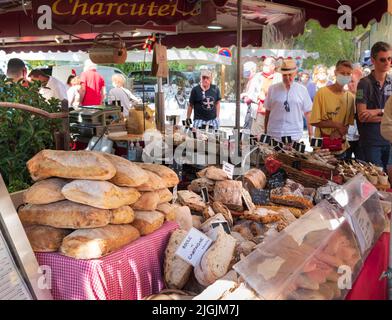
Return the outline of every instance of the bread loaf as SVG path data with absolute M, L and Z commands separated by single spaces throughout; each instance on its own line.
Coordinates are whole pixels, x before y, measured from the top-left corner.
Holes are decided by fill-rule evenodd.
M 178 196 L 179 202 L 183 205 L 187 206 L 192 210 L 199 212 L 203 212 L 203 211 L 206 207 L 206 203 L 204 202 L 200 196 L 195 193 L 190 191 L 182 190 L 183 191 L 178 191 Z
M 180 229 L 188 231 L 192 228 L 193 224 L 192 216 L 189 207 L 185 206 L 181 206 L 183 207 L 178 207 L 174 209 L 175 213 L 175 220 L 179 226 L 181 228 Z
M 34 181 L 41 180 L 51 177 L 58 177 L 70 179 L 108 180 L 114 177 L 116 170 L 112 163 L 104 157 L 104 156 L 94 152 L 84 151 L 69 151 L 43 150 L 27 162 L 27 167 Z
M 135 211 L 135 219 L 132 224 L 134 227 L 138 229 L 141 235 L 147 235 L 152 233 L 161 227 L 164 221 L 164 215 L 161 213 L 157 211 Z
M 203 217 L 195 215 L 192 215 L 192 223 L 194 228 L 199 229 L 200 229 L 204 219 L 203 218 Z
M 143 192 L 141 196 L 132 206 L 133 209 L 137 210 L 152 211 L 156 210 L 157 207 L 160 202 L 160 198 L 158 193 L 156 192 Z
M 135 188 L 125 187 L 118 187 L 111 183 L 106 181 L 76 180 L 69 183 L 63 187 L 62 192 L 66 199 L 98 208 L 105 209 L 116 209 L 126 205 L 134 204 L 141 196 L 139 192 Z
M 236 240 L 225 232 L 222 226 L 218 226 L 218 235 L 216 240 L 203 256 L 199 265 L 195 267 L 195 275 L 200 284 L 207 286 L 212 284 L 218 279 L 225 275 L 228 271 L 229 266 L 233 257 L 236 244 Z
M 175 221 L 176 217 L 175 211 L 176 213 L 176 208 L 181 207 L 177 204 L 163 203 L 158 205 L 156 210 L 164 214 L 165 216 L 165 221 Z
M 135 187 L 139 186 L 148 181 L 149 177 L 147 173 L 142 169 L 134 163 L 128 160 L 118 156 L 106 153 L 102 153 L 106 159 L 110 161 L 116 169 L 116 175 L 109 181 L 118 186 L 129 187 Z
M 110 210 L 111 216 L 110 220 L 110 224 L 128 224 L 132 223 L 135 217 L 133 209 L 129 206 L 124 206 L 117 209 L 114 209 Z
M 214 190 L 214 200 L 222 203 L 228 207 L 229 209 L 241 211 L 243 209 L 242 202 L 242 185 L 241 181 L 225 180 L 227 181 L 217 181 Z
M 173 197 L 173 195 L 170 191 L 169 189 L 165 188 L 156 191 L 159 196 L 159 203 L 163 203 L 172 201 Z
M 163 179 L 166 185 L 162 188 L 170 188 L 175 186 L 178 185 L 179 181 L 178 175 L 171 169 L 163 165 L 158 164 L 142 163 L 138 163 L 139 166 L 145 170 L 147 170 L 154 173 Z
M 33 225 L 25 227 L 25 231 L 28 238 L 31 246 L 34 252 L 56 252 L 60 247 L 62 243 L 64 237 L 66 237 L 73 230 L 55 228 L 48 226 L 36 225 Z
M 244 178 L 244 184 L 249 187 L 251 188 L 262 189 L 266 186 L 267 180 L 266 176 L 265 176 L 264 172 L 258 169 L 251 169 L 245 173 Z
M 165 251 L 164 266 L 164 276 L 165 282 L 168 288 L 182 289 L 188 280 L 193 268 L 192 266 L 177 256 L 175 253 L 186 236 L 187 232 L 183 230 L 175 230 L 172 234 L 170 238 L 169 242 Z
M 199 194 L 200 193 L 202 188 L 205 187 L 208 189 L 208 192 L 213 192 L 214 187 L 215 183 L 214 181 L 209 179 L 205 177 L 201 178 L 199 178 L 192 181 L 190 185 L 188 186 L 188 190 Z
M 143 192 L 155 191 L 161 189 L 166 188 L 166 184 L 164 180 L 161 177 L 154 173 L 150 171 L 146 171 L 147 174 L 149 178 L 147 182 L 137 187 L 137 190 Z
M 66 237 L 64 239 L 60 250 L 64 255 L 78 259 L 94 259 L 99 258 L 111 252 L 115 251 L 139 238 L 140 235 L 137 229 L 130 225 L 107 225 L 106 227 L 84 230 L 77 230 L 73 232 Z
M 65 198 L 61 192 L 62 187 L 70 181 L 66 181 L 68 180 L 57 178 L 51 178 L 37 182 L 27 190 L 23 194 L 24 203 L 37 204 L 47 204 L 63 200 L 65 200 Z
M 214 203 L 213 201 L 212 207 L 214 211 L 216 214 L 221 213 L 229 224 L 230 227 L 234 226 L 233 225 L 233 218 L 231 213 L 229 209 L 224 205 L 220 202 L 216 201 Z
M 34 225 L 34 224 L 51 226 L 57 228 L 66 228 L 73 229 L 102 227 L 109 224 L 111 215 L 109 210 L 99 209 L 65 200 L 59 202 L 43 205 L 27 205 L 19 209 L 19 218 L 24 225 Z
M 213 167 L 215 166 L 211 166 L 207 168 L 205 175 L 205 177 L 211 180 L 217 181 L 221 181 L 229 179 L 227 173 L 223 170 L 219 168 Z

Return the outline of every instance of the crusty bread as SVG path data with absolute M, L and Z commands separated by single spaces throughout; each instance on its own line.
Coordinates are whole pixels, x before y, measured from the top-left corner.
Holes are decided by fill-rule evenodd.
M 202 224 L 204 220 L 203 217 L 195 215 L 192 215 L 192 223 L 194 228 L 199 229 L 200 229 Z
M 133 209 L 129 206 L 124 206 L 117 209 L 114 209 L 110 210 L 111 216 L 110 220 L 110 224 L 129 224 L 133 222 L 135 217 Z
M 202 178 L 205 177 L 207 171 L 209 167 L 207 167 L 203 169 L 196 173 L 196 175 L 198 178 Z
M 266 187 L 267 179 L 264 173 L 264 172 L 258 169 L 254 168 L 255 169 L 251 169 L 245 173 L 243 180 L 245 185 L 249 188 L 264 189 L 265 185 Z
M 193 224 L 191 212 L 189 208 L 190 207 L 184 206 L 180 207 L 178 207 L 174 209 L 175 213 L 175 220 L 179 226 L 181 228 L 180 229 L 188 231 L 192 228 Z
M 185 190 L 178 191 L 178 196 L 179 202 L 183 205 L 187 206 L 192 210 L 199 212 L 203 212 L 203 211 L 206 207 L 206 203 L 204 202 L 200 196 L 193 192 Z
M 163 203 L 158 205 L 156 210 L 164 214 L 165 216 L 165 221 L 175 221 L 176 217 L 175 211 L 176 213 L 176 208 L 180 207 L 181 206 L 177 204 Z
M 135 219 L 132 224 L 134 227 L 138 229 L 141 235 L 147 235 L 152 233 L 161 227 L 164 221 L 164 215 L 161 213 L 157 211 L 135 211 Z
M 214 211 L 216 214 L 220 213 L 224 216 L 230 227 L 232 227 L 234 222 L 233 223 L 233 218 L 231 213 L 229 209 L 224 205 L 220 202 L 217 201 L 213 202 L 212 207 Z
M 211 166 L 207 168 L 205 175 L 205 177 L 211 180 L 217 181 L 221 181 L 229 179 L 227 173 L 223 170 L 219 168 L 212 166 Z
M 62 187 L 70 181 L 59 178 L 50 178 L 48 179 L 37 182 L 33 185 L 27 190 L 23 194 L 24 203 L 35 204 L 47 204 L 63 200 L 65 200 L 65 198 L 61 192 Z
M 86 205 L 76 203 L 66 200 L 58 202 L 44 205 L 27 205 L 19 209 L 19 218 L 24 225 L 34 225 L 34 224 L 51 226 L 57 228 L 67 228 L 71 229 L 90 228 L 94 228 L 106 226 L 110 221 L 110 211 L 108 210 L 94 208 Z
M 118 156 L 106 153 L 102 153 L 106 159 L 107 159 L 113 164 L 116 169 L 116 175 L 109 181 L 116 185 L 126 187 L 135 187 L 139 186 L 148 181 L 149 177 L 147 173 L 141 168 L 134 163 L 128 160 Z
M 95 152 L 85 151 L 69 151 L 47 150 L 42 150 L 27 162 L 27 167 L 34 181 L 41 180 L 51 177 L 58 177 L 70 179 L 108 180 L 114 177 L 116 170 L 112 163 L 103 156 Z
M 215 185 L 214 192 L 214 200 L 222 203 L 230 209 L 235 210 L 242 211 L 243 208 L 242 203 L 242 185 L 241 181 L 225 180 L 227 181 L 217 181 Z
M 205 187 L 208 189 L 208 192 L 213 192 L 215 181 L 209 179 L 205 177 L 202 178 L 194 179 L 188 187 L 188 190 L 199 194 L 200 193 L 202 188 Z
M 227 273 L 232 259 L 233 257 L 236 244 L 236 240 L 225 232 L 222 226 L 218 226 L 218 235 L 216 240 L 203 256 L 201 260 L 200 264 L 195 267 L 195 275 L 200 284 L 206 286 L 210 285 L 223 276 Z
M 144 169 L 154 173 L 161 177 L 165 182 L 165 186 L 166 188 L 170 188 L 175 186 L 179 183 L 179 179 L 177 174 L 171 169 L 163 165 L 158 164 L 142 163 L 137 163 L 140 167 Z
M 182 289 L 188 280 L 193 268 L 192 266 L 177 256 L 175 253 L 186 236 L 187 232 L 183 230 L 175 230 L 171 235 L 169 242 L 165 251 L 164 266 L 164 276 L 165 282 L 168 288 Z
M 73 232 L 66 237 L 64 239 L 60 250 L 64 255 L 78 259 L 94 259 L 99 258 L 111 252 L 115 251 L 139 238 L 140 235 L 137 229 L 130 225 L 107 225 L 106 227 L 84 230 L 77 230 Z
M 137 187 L 137 191 L 138 190 L 142 192 L 146 192 L 159 190 L 165 188 L 166 188 L 166 182 L 158 175 L 150 171 L 146 171 L 147 174 L 149 178 L 147 182 Z
M 105 209 L 116 209 L 126 205 L 134 204 L 141 196 L 139 192 L 135 188 L 125 187 L 118 187 L 111 183 L 106 181 L 76 180 L 69 183 L 63 187 L 62 192 L 66 199 L 98 208 Z
M 160 204 L 163 203 L 172 201 L 173 197 L 173 195 L 168 188 L 164 188 L 156 191 L 159 196 L 160 200 L 159 201 Z
M 64 237 L 73 231 L 69 229 L 64 229 L 54 228 L 49 226 L 35 225 L 25 226 L 25 231 L 28 238 L 31 246 L 34 252 L 56 252 L 60 247 L 62 243 Z
M 160 198 L 158 193 L 156 192 L 143 192 L 141 196 L 132 206 L 133 209 L 137 210 L 152 211 L 156 210 L 157 207 L 160 202 Z

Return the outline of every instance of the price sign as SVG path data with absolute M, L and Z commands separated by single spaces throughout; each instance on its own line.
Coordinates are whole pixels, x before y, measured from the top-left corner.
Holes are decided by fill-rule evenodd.
M 269 190 L 259 189 L 254 189 L 250 192 L 252 199 L 253 203 L 256 205 L 265 205 L 269 204 L 270 200 L 270 192 Z
M 271 175 L 271 176 L 268 180 L 268 185 L 270 189 L 272 189 L 282 187 L 285 185 L 286 175 L 286 173 L 282 170 L 280 170 L 275 173 Z
M 202 187 L 201 190 L 202 197 L 204 202 L 207 203 L 209 203 L 209 197 L 208 188 L 206 187 Z
M 321 138 L 311 138 L 311 142 L 310 143 L 311 147 L 315 147 L 318 148 L 322 147 L 323 141 L 323 139 Z
M 233 179 L 234 171 L 235 166 L 225 161 L 223 161 L 223 165 L 222 169 L 226 172 L 229 178 L 229 179 Z
M 282 142 L 285 144 L 290 144 L 292 143 L 292 139 L 291 136 L 284 136 L 286 137 L 282 137 Z
M 270 144 L 271 140 L 271 137 L 269 135 L 263 134 L 262 133 L 260 140 L 261 143 L 266 144 Z

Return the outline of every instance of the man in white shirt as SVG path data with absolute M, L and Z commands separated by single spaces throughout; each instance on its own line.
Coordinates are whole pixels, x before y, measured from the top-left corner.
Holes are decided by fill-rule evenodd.
M 301 84 L 294 82 L 297 72 L 297 67 L 295 61 L 291 59 L 285 59 L 278 71 L 282 74 L 283 82 L 271 86 L 265 101 L 264 106 L 266 110 L 265 119 L 265 126 L 267 134 L 276 140 L 281 141 L 283 137 L 291 136 L 292 141 L 298 141 L 302 138 L 303 132 L 303 115 L 307 119 L 309 136 L 312 136 L 312 128 L 309 121 L 312 108 L 312 101 L 306 88 Z
M 41 70 L 35 69 L 30 72 L 29 76 L 32 81 L 40 81 L 42 85 L 40 92 L 43 97 L 47 100 L 54 98 L 61 100 L 67 100 L 67 90 L 66 85 L 59 80 L 51 76 L 49 76 Z

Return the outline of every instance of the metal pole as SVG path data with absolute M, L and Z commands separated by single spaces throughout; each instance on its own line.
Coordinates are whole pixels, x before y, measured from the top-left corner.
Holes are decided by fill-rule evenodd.
M 158 91 L 156 96 L 155 111 L 155 117 L 157 129 L 162 133 L 166 132 L 165 131 L 165 116 L 164 95 L 162 87 L 162 77 L 158 77 L 157 80 Z M 161 44 L 162 35 L 158 33 L 157 38 L 158 36 L 158 43 Z
M 238 0 L 237 3 L 237 8 L 238 12 L 237 19 L 237 63 L 236 86 L 236 115 L 235 128 L 239 135 L 240 125 L 240 109 L 241 105 L 240 105 L 241 83 L 241 69 L 242 71 L 241 64 L 241 59 L 242 37 L 242 0 Z

